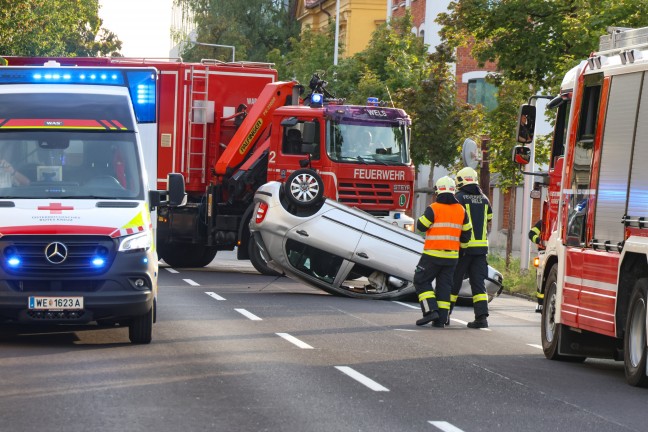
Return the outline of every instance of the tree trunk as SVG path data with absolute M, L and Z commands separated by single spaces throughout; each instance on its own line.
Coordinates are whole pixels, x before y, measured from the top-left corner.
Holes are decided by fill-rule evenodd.
M 511 256 L 514 232 L 515 228 L 516 206 L 516 187 L 510 187 L 509 190 L 510 197 L 509 201 L 507 234 L 506 251 L 506 258 L 505 262 L 507 271 L 510 267 Z

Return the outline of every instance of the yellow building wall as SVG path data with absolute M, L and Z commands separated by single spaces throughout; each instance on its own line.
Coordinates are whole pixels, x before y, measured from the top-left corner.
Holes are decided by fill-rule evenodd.
M 365 49 L 373 32 L 378 26 L 386 21 L 387 9 L 386 0 L 340 0 L 339 57 L 349 57 Z M 302 31 L 309 27 L 315 30 L 323 30 L 329 24 L 329 17 L 334 21 L 336 14 L 336 0 L 311 0 L 307 3 L 316 5 L 310 8 L 306 8 L 306 0 L 299 0 L 297 11 L 297 19 L 300 23 Z

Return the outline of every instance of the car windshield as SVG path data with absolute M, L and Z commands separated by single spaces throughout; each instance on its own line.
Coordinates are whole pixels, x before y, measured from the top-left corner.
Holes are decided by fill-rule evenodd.
M 118 131 L 84 132 L 76 130 L 53 130 L 43 131 L 24 130 L 0 132 L 0 199 L 33 198 L 123 199 L 143 199 L 143 183 L 137 150 L 136 138 L 134 132 Z
M 330 120 L 327 123 L 328 132 L 327 137 L 327 152 L 330 159 L 338 162 L 359 163 L 391 165 L 403 165 L 409 163 L 408 136 L 405 125 L 390 123 L 343 123 Z

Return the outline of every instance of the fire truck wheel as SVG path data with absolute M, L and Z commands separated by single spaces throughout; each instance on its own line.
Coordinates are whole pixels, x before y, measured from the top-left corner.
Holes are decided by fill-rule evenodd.
M 256 270 L 263 275 L 270 276 L 280 276 L 281 274 L 277 272 L 268 266 L 266 261 L 263 257 L 254 239 L 250 239 L 248 243 L 248 252 L 250 261 Z
M 318 203 L 323 199 L 324 187 L 322 179 L 314 170 L 305 168 L 294 171 L 288 178 L 285 184 L 285 190 L 287 198 L 290 203 L 298 207 L 304 208 Z
M 552 360 L 560 360 L 570 362 L 583 362 L 587 357 L 560 355 L 558 349 L 563 330 L 562 324 L 556 323 L 556 312 L 557 268 L 555 264 L 551 269 L 545 283 L 545 297 L 541 325 L 541 335 L 543 350 L 546 358 Z
M 624 346 L 624 366 L 626 379 L 628 383 L 634 386 L 648 387 L 648 377 L 646 373 L 647 350 L 646 343 L 646 321 L 648 282 L 648 278 L 643 278 L 638 280 L 635 284 L 630 300 L 625 329 Z
M 165 261 L 169 266 L 177 268 L 198 267 L 205 267 L 216 257 L 217 250 L 212 248 L 198 245 L 193 246 L 175 245 L 169 245 L 158 244 L 158 256 Z

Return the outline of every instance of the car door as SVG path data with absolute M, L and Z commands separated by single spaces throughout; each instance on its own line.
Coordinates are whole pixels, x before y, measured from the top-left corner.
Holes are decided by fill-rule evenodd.
M 385 273 L 403 280 L 412 281 L 415 268 L 418 263 L 423 246 L 423 239 L 409 231 L 388 224 L 377 219 L 368 222 L 355 250 L 352 260 L 359 264 Z
M 314 277 L 328 284 L 332 284 L 345 260 L 351 260 L 367 222 L 364 218 L 351 212 L 336 208 L 331 209 L 294 227 L 286 233 L 284 246 L 287 260 L 294 270 L 307 276 Z

